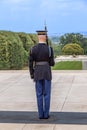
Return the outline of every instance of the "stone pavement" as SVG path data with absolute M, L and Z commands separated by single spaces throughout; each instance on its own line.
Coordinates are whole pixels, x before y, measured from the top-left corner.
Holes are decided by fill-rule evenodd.
M 52 89 L 51 96 L 51 104 L 50 115 L 51 117 L 47 120 L 43 119 L 43 120 L 38 119 L 37 106 L 36 101 L 36 97 L 34 83 L 30 78 L 28 71 L 29 70 L 25 70 L 21 71 L 0 71 L 0 130 L 87 130 L 87 72 L 86 70 L 78 71 L 53 71 Z

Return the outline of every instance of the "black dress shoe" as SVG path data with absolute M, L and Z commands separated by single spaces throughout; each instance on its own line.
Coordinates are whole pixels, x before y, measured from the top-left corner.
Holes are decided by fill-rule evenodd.
M 49 119 L 50 117 L 49 115 L 48 117 L 44 117 L 44 119 Z
M 39 117 L 39 119 L 44 119 L 44 117 Z

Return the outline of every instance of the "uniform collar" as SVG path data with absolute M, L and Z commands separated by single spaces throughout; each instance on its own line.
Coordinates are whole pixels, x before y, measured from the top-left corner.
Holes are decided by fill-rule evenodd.
M 47 43 L 42 42 L 44 43 L 39 43 L 40 45 L 45 44 Z

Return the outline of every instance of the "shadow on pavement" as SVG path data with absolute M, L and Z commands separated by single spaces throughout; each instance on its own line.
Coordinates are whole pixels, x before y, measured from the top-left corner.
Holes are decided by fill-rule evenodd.
M 35 124 L 41 124 L 39 123 L 44 124 L 74 124 L 87 125 L 87 112 L 51 112 L 50 114 L 50 118 L 48 119 L 38 119 L 38 114 L 37 112 L 29 111 L 0 111 L 0 123 L 23 123 L 28 124 L 26 123 L 30 124 L 28 123 Z

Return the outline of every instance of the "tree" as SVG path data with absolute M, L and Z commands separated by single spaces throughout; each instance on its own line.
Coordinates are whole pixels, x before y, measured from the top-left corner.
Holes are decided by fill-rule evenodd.
M 60 44 L 65 45 L 65 44 L 74 43 L 81 44 L 84 38 L 83 35 L 82 35 L 79 33 L 66 33 L 68 34 L 64 34 L 64 35 L 60 37 Z
M 77 55 L 85 53 L 84 52 L 83 48 L 81 48 L 81 46 L 75 43 L 76 44 L 69 43 L 71 44 L 66 44 L 62 49 L 62 53 L 66 55 L 75 55 L 73 54 Z
M 24 56 L 25 51 L 24 49 L 21 41 L 17 34 L 9 31 L 1 31 L 0 34 L 0 69 L 21 69 L 23 66 L 25 61 Z
M 86 50 L 87 46 L 87 37 L 84 37 L 82 34 L 78 33 L 66 33 L 68 34 L 64 34 L 64 35 L 60 37 L 60 43 L 58 43 L 63 45 L 61 46 L 63 46 L 70 43 L 76 43 L 80 45 L 84 50 L 84 54 L 87 54 L 87 50 L 86 52 L 87 48 Z
M 33 47 L 34 43 L 29 35 L 25 33 L 18 33 L 18 35 L 23 45 L 24 49 L 28 52 L 29 52 L 29 50 L 31 47 L 32 45 Z
M 28 34 L 32 41 L 33 41 L 33 45 L 34 44 L 38 43 L 38 39 L 37 34 Z

